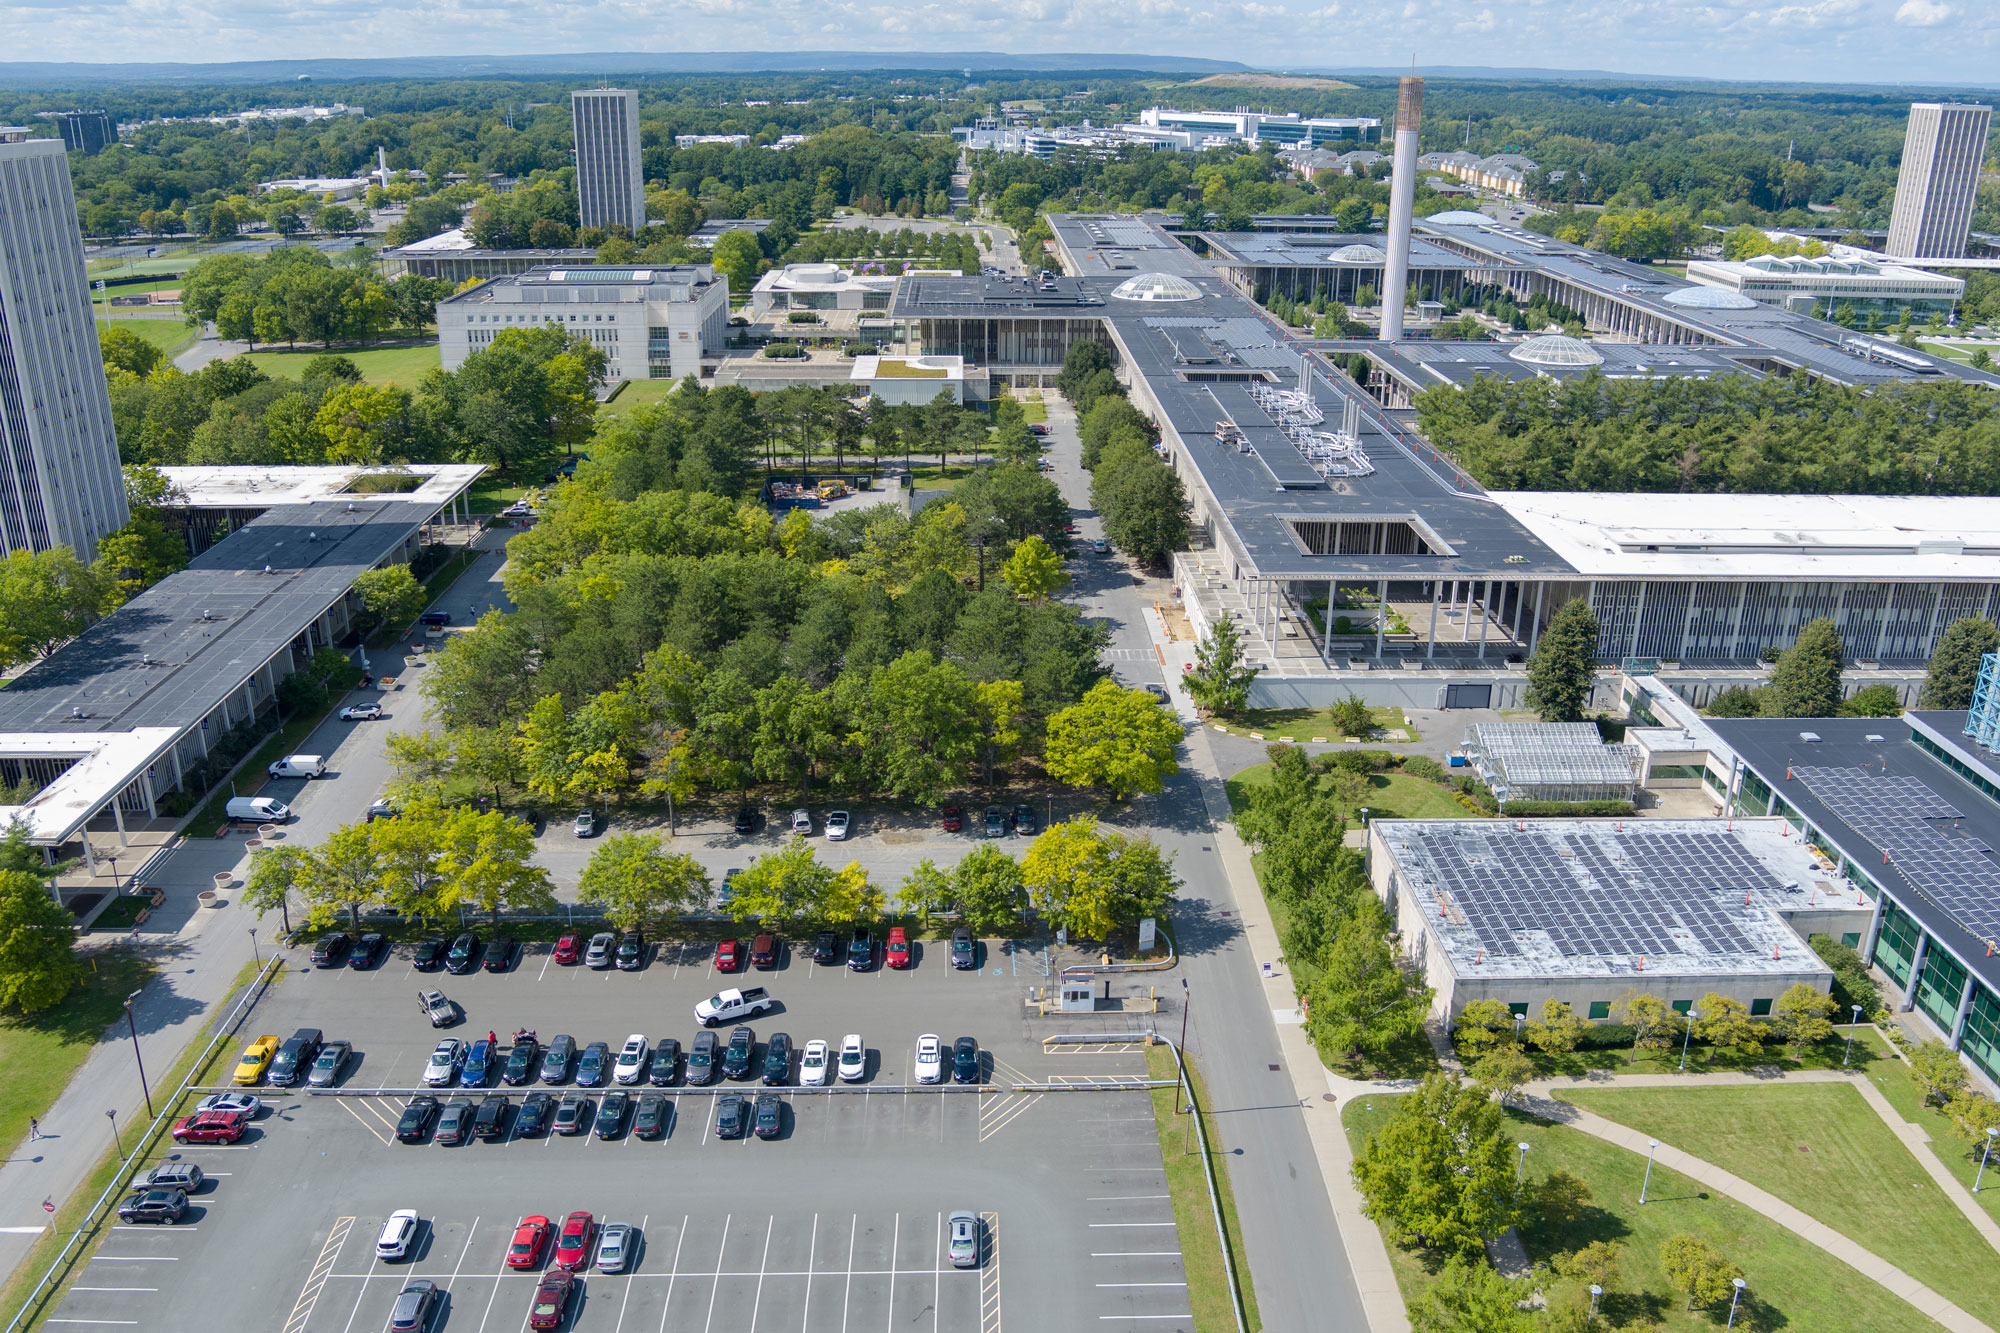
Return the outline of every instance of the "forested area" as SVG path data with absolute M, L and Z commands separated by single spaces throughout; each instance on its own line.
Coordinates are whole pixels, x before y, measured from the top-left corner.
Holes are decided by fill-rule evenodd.
M 1782 377 L 1607 379 L 1596 373 L 1555 386 L 1540 378 L 1510 383 L 1482 376 L 1465 386 L 1427 389 L 1415 399 L 1421 431 L 1484 484 L 1497 489 L 1559 490 L 1769 492 L 1852 494 L 1989 495 L 2000 493 L 2000 405 L 1989 392 L 1968 383 L 1896 384 L 1868 390 Z

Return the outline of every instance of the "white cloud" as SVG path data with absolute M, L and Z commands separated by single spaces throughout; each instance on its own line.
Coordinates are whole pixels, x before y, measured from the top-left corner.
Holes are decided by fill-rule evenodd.
M 1495 17 L 1491 9 L 1483 9 L 1475 15 L 1456 24 L 1454 30 L 1464 33 L 1483 33 L 1492 31 L 1497 25 Z
M 1895 13 L 1895 23 L 1908 27 L 1932 27 L 1942 24 L 1954 14 L 1954 7 L 1939 0 L 1906 0 Z
M 1807 5 L 1788 5 L 1775 10 L 1769 17 L 1770 26 L 1777 27 L 1820 28 L 1855 15 L 1861 8 L 1860 0 L 1819 0 L 1818 3 Z

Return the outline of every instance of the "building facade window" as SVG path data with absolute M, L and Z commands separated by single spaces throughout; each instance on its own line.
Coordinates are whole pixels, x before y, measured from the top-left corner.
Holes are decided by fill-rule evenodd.
M 1750 1008 L 1750 1015 L 1760 1017 L 1769 1015 L 1772 1009 L 1772 999 L 1767 998 L 1753 998 Z
M 1916 989 L 1916 1007 L 1949 1037 L 1954 1027 L 1966 977 L 1966 971 L 1943 948 L 1933 947 L 1927 953 L 1923 970 Z
M 1983 986 L 1976 986 L 1961 1049 L 1963 1053 L 1990 1078 L 2000 1082 L 2000 999 Z
M 1883 922 L 1875 953 L 1875 961 L 1898 986 L 1908 986 L 1911 967 L 1922 933 L 1921 926 L 1892 901 L 1884 904 Z
M 1593 1020 L 1601 1020 L 1610 1018 L 1611 1001 L 1590 1001 L 1588 1017 Z

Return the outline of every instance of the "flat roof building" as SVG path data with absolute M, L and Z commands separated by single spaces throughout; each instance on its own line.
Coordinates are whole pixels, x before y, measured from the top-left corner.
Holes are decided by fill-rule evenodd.
M 400 263 L 404 272 L 456 283 L 517 275 L 538 267 L 582 268 L 595 263 L 596 250 L 589 248 L 495 250 L 478 248 L 463 228 L 454 228 L 437 235 L 385 252 L 383 258 Z
M 116 124 L 109 112 L 101 109 L 43 113 L 56 121 L 66 150 L 73 152 L 81 152 L 87 156 L 94 155 L 118 140 Z
M 1964 256 L 1988 135 L 1992 108 L 1980 104 L 1916 103 L 1911 108 L 1886 248 L 1888 255 L 1921 258 Z
M 1595 723 L 1480 723 L 1466 728 L 1463 749 L 1466 759 L 1499 801 L 1632 801 L 1643 771 L 1638 746 L 1605 743 Z
M 1317 145 L 1338 142 L 1360 143 L 1381 141 L 1382 120 L 1374 117 L 1307 118 L 1294 111 L 1280 114 L 1246 111 L 1187 111 L 1153 106 L 1140 112 L 1139 125 L 1154 129 L 1191 132 L 1211 136 L 1223 136 L 1252 144 L 1263 143 Z
M 576 169 L 580 224 L 585 227 L 623 227 L 633 237 L 643 232 L 646 218 L 637 91 L 601 88 L 573 91 L 572 98 Z
M 665 265 L 649 267 L 539 267 L 511 277 L 495 278 L 437 304 L 442 366 L 453 370 L 507 329 L 554 325 L 601 348 L 607 356 L 610 379 L 682 378 L 701 373 L 701 356 L 720 349 L 726 341 L 729 315 L 727 277 L 708 265 Z
M 810 310 L 887 310 L 902 267 L 894 260 L 873 265 L 880 271 L 870 273 L 825 262 L 795 263 L 764 273 L 750 295 L 750 312 L 753 319 L 763 319 L 774 313 Z
M 1837 254 L 1815 258 L 1800 256 L 1759 256 L 1744 261 L 1692 260 L 1686 265 L 1689 280 L 1723 291 L 1739 293 L 1762 304 L 1782 306 L 1830 318 L 1843 304 L 1857 311 L 1895 312 L 1906 308 L 1949 314 L 1963 296 L 1964 280 L 1950 275 L 1878 262 L 1854 256 Z

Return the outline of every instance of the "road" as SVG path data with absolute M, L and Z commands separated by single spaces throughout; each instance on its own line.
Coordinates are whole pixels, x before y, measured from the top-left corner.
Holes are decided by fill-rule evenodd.
M 1232 1157 L 1230 1173 L 1262 1324 L 1269 1329 L 1359 1329 L 1367 1326 L 1334 1213 L 1289 1075 L 1258 966 L 1241 937 L 1239 907 L 1215 846 L 1213 817 L 1228 808 L 1206 739 L 1197 731 L 1183 754 L 1184 769 L 1159 796 L 1137 800 L 1132 823 L 1172 853 L 1184 884 L 1176 919 L 1189 1003 L 1188 1045 L 1206 1080 L 1219 1147 Z M 1048 393 L 1055 479 L 1076 511 L 1082 551 L 1073 561 L 1072 598 L 1112 633 L 1108 659 L 1119 682 L 1128 685 L 1165 681 L 1145 618 L 1153 603 L 1171 596 L 1169 580 L 1143 577 L 1123 557 L 1088 554 L 1090 542 L 1103 534 L 1101 521 L 1088 504 L 1088 474 L 1081 469 L 1075 418 L 1067 403 Z M 1184 717 L 1192 716 L 1186 696 L 1168 681 Z

